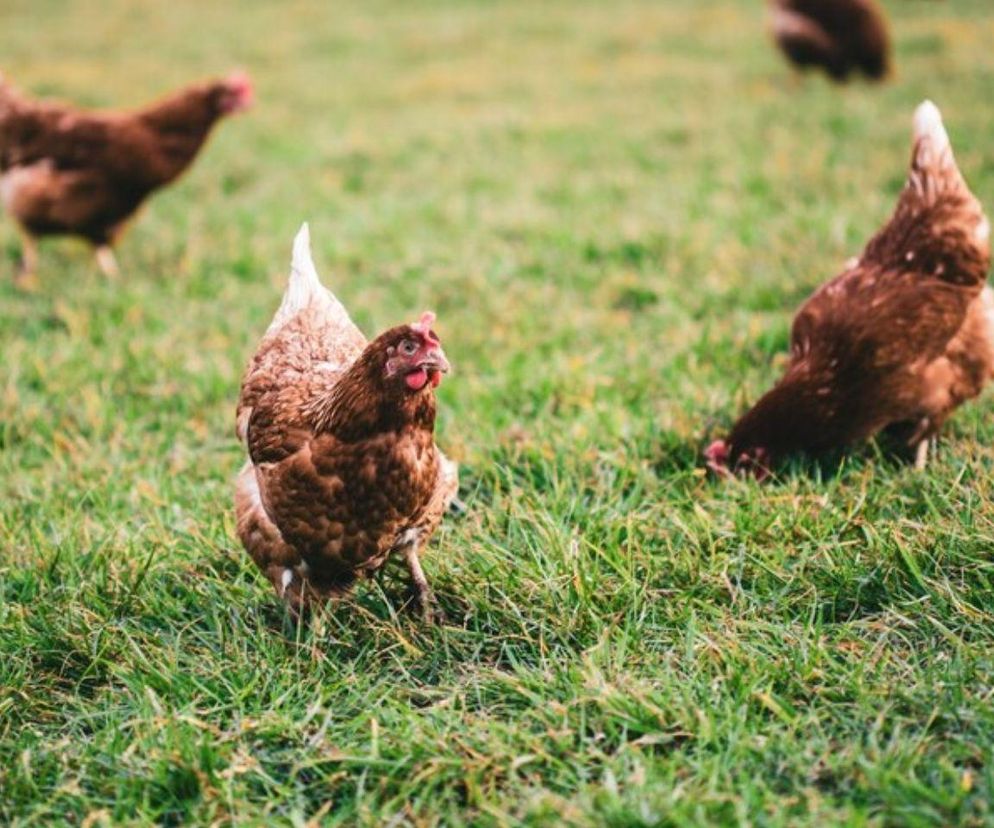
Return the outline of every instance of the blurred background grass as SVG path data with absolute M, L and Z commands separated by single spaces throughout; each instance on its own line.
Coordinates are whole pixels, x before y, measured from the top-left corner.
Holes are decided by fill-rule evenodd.
M 913 106 L 930 96 L 942 107 L 963 173 L 989 209 L 994 197 L 994 12 L 986 0 L 890 0 L 898 75 L 889 85 L 838 87 L 793 76 L 767 42 L 760 0 L 633 2 L 249 2 L 6 0 L 0 12 L 0 68 L 26 91 L 98 107 L 131 107 L 188 82 L 243 66 L 256 78 L 259 104 L 247 116 L 224 122 L 186 178 L 150 202 L 120 246 L 121 280 L 100 277 L 85 247 L 67 240 L 43 244 L 38 293 L 12 287 L 18 240 L 9 218 L 0 225 L 0 591 L 0 819 L 8 823 L 418 824 L 987 824 L 992 823 L 991 399 L 958 413 L 930 472 L 921 477 L 867 449 L 839 464 L 797 465 L 776 486 L 714 485 L 699 473 L 699 448 L 775 378 L 793 309 L 886 219 L 905 174 Z M 441 387 L 440 443 L 462 463 L 469 517 L 447 523 L 425 565 L 454 624 L 427 630 L 401 613 L 401 583 L 372 584 L 308 629 L 294 630 L 232 536 L 231 480 L 242 459 L 231 429 L 241 370 L 280 299 L 294 231 L 309 219 L 319 271 L 369 334 L 433 308 L 456 374 Z

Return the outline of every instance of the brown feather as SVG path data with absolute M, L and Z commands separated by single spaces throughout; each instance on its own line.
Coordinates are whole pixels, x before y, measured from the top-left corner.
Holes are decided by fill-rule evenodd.
M 860 72 L 873 79 L 882 79 L 889 72 L 890 44 L 886 21 L 882 11 L 873 0 L 772 0 L 771 27 L 775 41 L 786 57 L 799 68 L 821 67 L 835 80 L 843 81 L 853 72 Z

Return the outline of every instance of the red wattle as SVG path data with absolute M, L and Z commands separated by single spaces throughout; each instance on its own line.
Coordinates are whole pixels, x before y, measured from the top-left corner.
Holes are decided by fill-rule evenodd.
M 420 390 L 425 386 L 429 379 L 427 372 L 422 367 L 405 376 L 405 381 L 408 387 L 413 390 Z

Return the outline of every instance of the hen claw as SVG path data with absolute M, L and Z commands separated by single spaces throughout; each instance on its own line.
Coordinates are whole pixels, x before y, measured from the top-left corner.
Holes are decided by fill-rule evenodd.
M 427 624 L 444 624 L 446 620 L 444 613 L 438 604 L 433 592 L 426 579 L 420 564 L 417 544 L 411 543 L 404 549 L 404 557 L 411 576 L 411 589 L 414 605 L 420 612 L 423 622 Z
M 419 614 L 424 625 L 444 625 L 448 623 L 448 618 L 430 588 L 420 591 L 412 585 L 412 606 Z

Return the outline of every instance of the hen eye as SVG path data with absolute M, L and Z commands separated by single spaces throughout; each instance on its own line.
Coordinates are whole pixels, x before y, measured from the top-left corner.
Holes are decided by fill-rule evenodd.
M 406 356 L 411 356 L 415 354 L 417 350 L 417 346 L 412 340 L 405 340 L 400 344 L 399 349 L 401 353 Z

